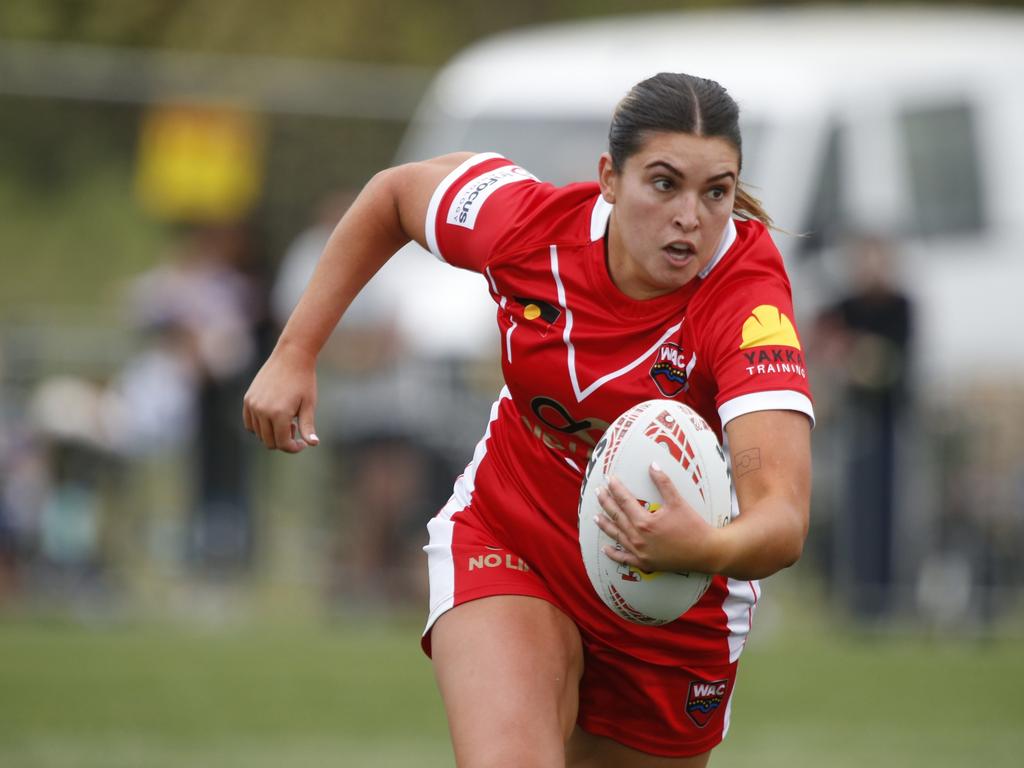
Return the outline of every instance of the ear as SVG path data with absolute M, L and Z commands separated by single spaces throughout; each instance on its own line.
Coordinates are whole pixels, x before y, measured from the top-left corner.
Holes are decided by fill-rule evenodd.
M 615 204 L 615 191 L 618 180 L 618 175 L 614 168 L 610 154 L 606 152 L 601 155 L 599 160 L 598 177 L 601 193 L 604 200 L 611 204 Z

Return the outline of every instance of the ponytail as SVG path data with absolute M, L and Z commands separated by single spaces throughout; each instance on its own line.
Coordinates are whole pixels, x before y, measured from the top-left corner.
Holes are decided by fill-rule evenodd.
M 765 210 L 760 200 L 754 197 L 741 182 L 737 187 L 734 204 L 733 213 L 745 220 L 758 220 L 770 229 L 774 227 L 772 219 Z

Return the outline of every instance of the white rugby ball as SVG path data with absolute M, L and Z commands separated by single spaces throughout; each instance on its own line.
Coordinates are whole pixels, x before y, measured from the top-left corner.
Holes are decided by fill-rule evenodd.
M 649 475 L 650 464 L 655 461 L 672 481 L 682 497 L 710 524 L 720 528 L 729 522 L 731 514 L 731 482 L 724 453 L 713 430 L 697 412 L 687 406 L 672 400 L 648 400 L 626 411 L 611 424 L 594 448 L 582 486 L 579 507 L 579 540 L 586 571 L 595 589 L 605 604 L 622 619 L 645 625 L 663 625 L 680 617 L 702 597 L 711 582 L 711 576 L 701 573 L 649 572 L 617 563 L 603 553 L 602 547 L 618 545 L 593 522 L 595 515 L 605 515 L 597 499 L 597 491 L 613 474 L 649 509 L 655 510 L 664 502 Z

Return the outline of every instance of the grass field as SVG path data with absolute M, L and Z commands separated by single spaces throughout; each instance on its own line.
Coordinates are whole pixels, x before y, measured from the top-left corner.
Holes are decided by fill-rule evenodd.
M 241 767 L 452 766 L 445 724 L 429 665 L 418 649 L 418 618 L 347 622 L 255 622 L 215 630 L 154 623 L 126 623 L 95 628 L 62 621 L 0 617 L 0 766 L 15 768 Z M 784 766 L 1010 767 L 1020 765 L 1024 751 L 1024 661 L 1020 641 L 973 642 L 902 637 L 853 637 L 812 616 L 791 622 L 783 612 L 772 615 L 745 655 L 733 709 L 733 730 L 712 765 L 757 768 Z

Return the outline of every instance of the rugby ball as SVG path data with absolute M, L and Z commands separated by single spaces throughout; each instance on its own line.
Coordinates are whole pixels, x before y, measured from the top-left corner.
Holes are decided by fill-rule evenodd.
M 579 506 L 579 541 L 584 564 L 591 583 L 605 604 L 622 619 L 645 625 L 664 625 L 680 617 L 700 599 L 711 583 L 711 576 L 703 573 L 648 572 L 618 563 L 603 553 L 602 548 L 619 546 L 594 523 L 595 515 L 605 515 L 597 499 L 597 489 L 606 485 L 611 476 L 617 476 L 647 510 L 655 510 L 664 502 L 649 475 L 650 464 L 655 461 L 672 481 L 682 497 L 710 524 L 720 528 L 730 521 L 732 493 L 730 476 L 724 453 L 714 431 L 698 413 L 687 406 L 672 400 L 650 400 L 639 404 L 619 416 L 608 428 L 593 450 L 582 485 Z

